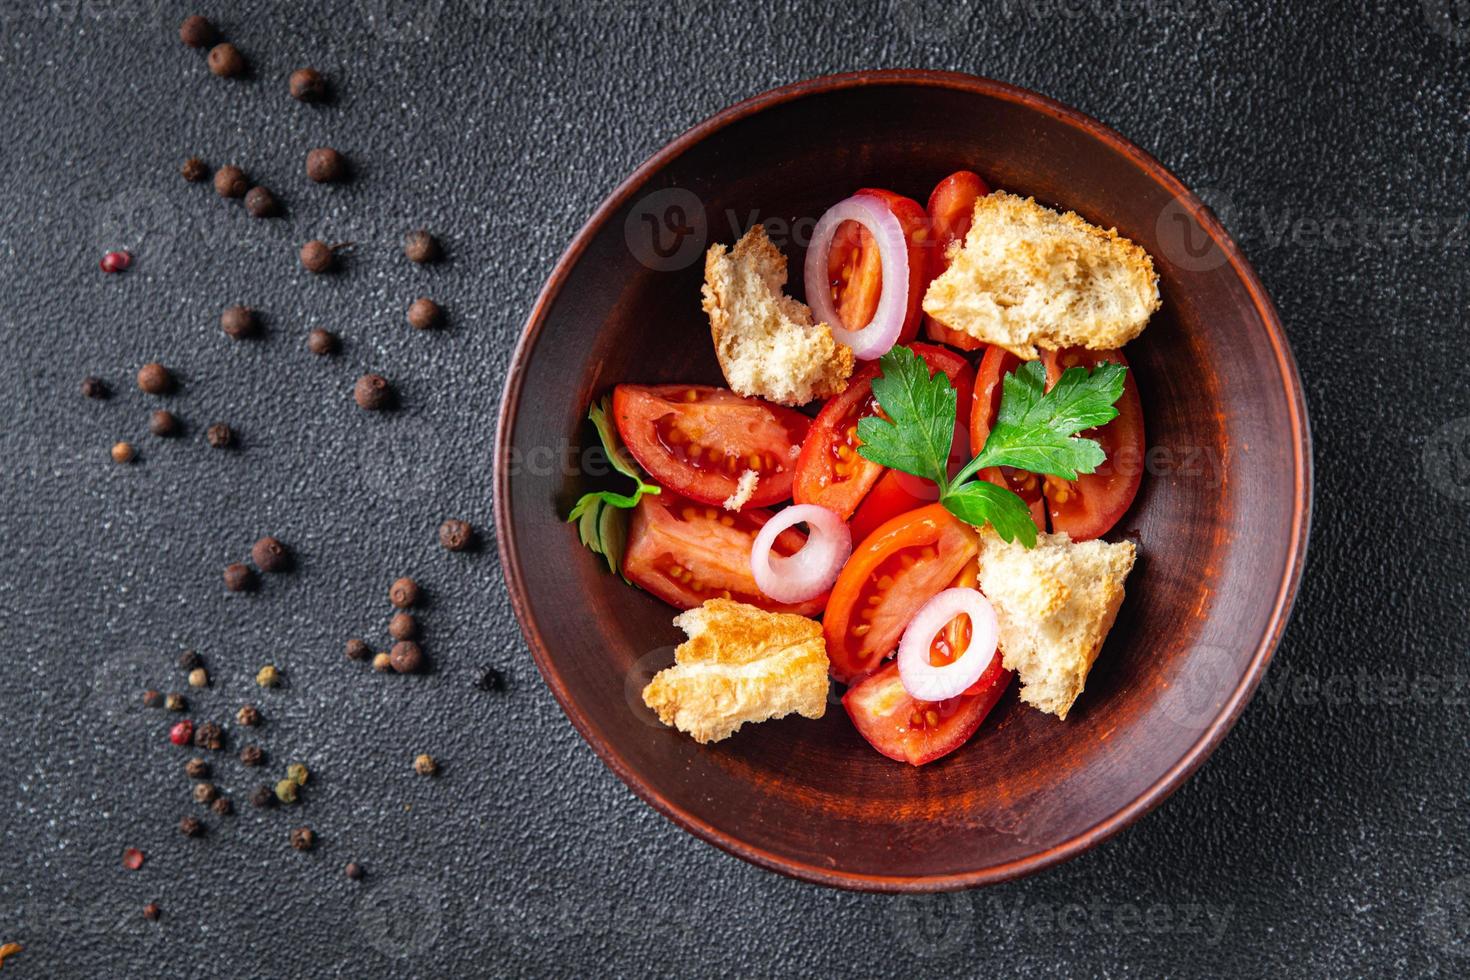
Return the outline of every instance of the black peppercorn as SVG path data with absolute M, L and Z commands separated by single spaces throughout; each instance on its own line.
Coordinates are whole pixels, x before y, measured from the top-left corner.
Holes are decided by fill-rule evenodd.
M 259 808 L 267 808 L 273 806 L 275 802 L 275 794 L 272 786 L 262 785 L 253 790 L 250 796 L 250 801 L 253 806 Z
M 227 198 L 240 198 L 245 196 L 248 186 L 245 174 L 239 166 L 227 165 L 218 170 L 214 177 L 214 187 L 219 196 Z
M 450 551 L 459 552 L 469 547 L 473 539 L 473 529 L 467 522 L 456 519 L 449 519 L 442 523 L 438 530 L 438 536 L 441 546 Z
M 417 230 L 408 234 L 405 239 L 404 251 L 407 257 L 415 263 L 421 264 L 433 262 L 439 257 L 440 250 L 437 242 L 426 230 Z
M 185 766 L 186 774 L 192 779 L 204 779 L 208 777 L 210 773 L 210 767 L 207 761 L 202 758 L 197 757 L 189 759 Z
M 356 661 L 363 661 L 367 660 L 371 657 L 372 653 L 371 649 L 367 643 L 360 639 L 352 639 L 347 642 L 345 649 L 345 654 L 348 659 Z
M 151 709 L 161 708 L 164 703 L 163 695 L 158 691 L 149 689 L 144 691 L 143 698 L 145 706 Z
M 258 745 L 248 745 L 241 749 L 239 757 L 241 763 L 246 766 L 255 767 L 261 765 L 264 760 L 264 752 Z
M 417 633 L 416 621 L 412 615 L 406 612 L 399 612 L 391 618 L 388 628 L 389 635 L 395 640 L 408 640 L 414 638 Z
M 306 174 L 311 181 L 318 183 L 340 182 L 346 175 L 346 161 L 340 152 L 330 147 L 318 147 L 309 151 L 306 158 Z
M 219 77 L 228 78 L 238 77 L 244 73 L 246 68 L 245 59 L 237 49 L 231 43 L 225 42 L 214 46 L 210 51 L 207 57 L 208 66 L 211 72 Z
M 242 563 L 233 563 L 224 569 L 224 580 L 226 588 L 232 592 L 240 592 L 253 589 L 256 583 L 254 572 Z
M 253 727 L 258 725 L 261 719 L 258 709 L 251 705 L 247 704 L 242 706 L 236 713 L 236 721 L 243 726 L 249 727 Z
M 156 436 L 166 438 L 177 434 L 179 426 L 177 418 L 173 413 L 163 409 L 158 409 L 151 413 L 149 423 L 150 432 Z
M 189 182 L 199 182 L 207 175 L 208 169 L 201 159 L 194 157 L 190 157 L 181 165 L 180 172 L 184 179 Z
M 325 100 L 327 93 L 326 79 L 315 69 L 308 66 L 294 71 L 289 78 L 289 90 L 292 97 L 302 102 L 313 102 Z
M 344 869 L 345 876 L 351 880 L 358 881 L 364 877 L 364 871 L 362 867 L 355 862 L 349 862 Z
M 255 312 L 251 309 L 242 305 L 236 305 L 226 308 L 222 313 L 220 319 L 221 328 L 225 334 L 234 339 L 241 339 L 252 336 L 257 332 L 258 322 Z
M 187 671 L 191 671 L 203 666 L 203 661 L 199 654 L 193 650 L 185 650 L 179 656 L 178 661 L 178 665 L 181 670 Z
M 255 217 L 260 218 L 273 216 L 278 213 L 278 206 L 273 194 L 266 188 L 259 185 L 250 189 L 245 197 L 245 206 L 248 213 Z
M 91 399 L 105 399 L 110 395 L 109 388 L 103 380 L 94 376 L 88 376 L 82 381 L 81 390 L 84 397 Z
M 418 673 L 422 667 L 423 661 L 422 651 L 417 643 L 405 640 L 395 643 L 390 652 L 390 662 L 395 672 L 402 674 Z
M 438 304 L 428 297 L 420 297 L 410 305 L 407 315 L 408 323 L 417 330 L 427 330 L 439 325 L 442 319 L 442 311 Z
M 476 681 L 476 686 L 482 691 L 495 691 L 503 689 L 505 685 L 504 677 L 496 668 L 484 668 L 479 674 Z
M 206 441 L 213 448 L 221 449 L 230 447 L 235 439 L 232 429 L 225 423 L 214 423 L 206 431 Z
M 300 827 L 290 831 L 290 844 L 296 851 L 309 851 L 314 847 L 315 839 L 313 831 L 305 827 Z
M 337 338 L 333 333 L 321 328 L 314 328 L 308 335 L 307 345 L 310 352 L 320 356 L 331 355 L 337 348 Z
M 394 581 L 390 587 L 389 596 L 391 604 L 400 609 L 408 609 L 417 603 L 420 597 L 420 590 L 416 582 L 412 578 L 404 577 Z
M 169 371 L 161 363 L 151 362 L 144 365 L 137 374 L 137 383 L 139 388 L 147 394 L 165 394 L 172 388 L 172 377 Z
M 321 240 L 311 240 L 301 247 L 300 254 L 301 264 L 310 272 L 318 274 L 329 271 L 334 266 L 334 254 L 333 249 Z
M 211 810 L 216 814 L 222 816 L 230 815 L 233 811 L 233 806 L 231 800 L 225 797 L 219 797 L 211 804 Z
M 291 563 L 290 554 L 282 543 L 274 536 L 264 536 L 252 545 L 251 556 L 255 564 L 262 572 L 271 573 L 285 571 Z
M 360 377 L 355 384 L 353 394 L 355 400 L 359 407 L 372 411 L 381 410 L 388 407 L 392 398 L 392 391 L 388 380 L 381 375 L 369 373 Z
M 198 747 L 213 751 L 217 751 L 222 748 L 224 735 L 222 728 L 217 724 L 212 722 L 205 722 L 195 728 L 193 736 L 193 744 Z
M 217 788 L 211 783 L 205 782 L 198 782 L 193 788 L 193 797 L 196 802 L 202 804 L 209 804 L 214 802 L 218 796 Z
M 146 920 L 151 921 L 158 921 L 161 915 L 161 910 L 157 903 L 148 903 L 143 910 L 143 914 Z
M 193 48 L 202 48 L 212 43 L 216 37 L 215 28 L 208 19 L 200 15 L 192 15 L 184 19 L 180 27 L 180 39 L 187 46 Z
M 197 818 L 190 816 L 185 816 L 180 821 L 178 827 L 179 831 L 184 835 L 190 837 L 199 837 L 204 831 L 204 826 Z

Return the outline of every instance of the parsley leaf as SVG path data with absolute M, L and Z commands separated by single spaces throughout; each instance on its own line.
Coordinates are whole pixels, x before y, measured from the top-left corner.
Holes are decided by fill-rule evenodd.
M 858 421 L 859 453 L 865 458 L 890 468 L 931 480 L 944 489 L 947 481 L 947 464 L 955 428 L 957 394 L 942 370 L 931 376 L 927 365 L 920 356 L 905 347 L 896 346 L 881 357 L 882 375 L 872 381 L 872 390 L 887 419 L 871 415 Z
M 1109 362 L 1100 363 L 1090 373 L 1083 367 L 1068 368 L 1049 392 L 1045 388 L 1045 372 L 1039 361 L 1028 362 L 1003 378 L 1003 395 L 996 423 L 979 455 L 964 469 L 966 475 L 990 466 L 1005 466 L 1074 480 L 1079 473 L 1093 473 L 1106 457 L 1097 441 L 1075 437 L 1078 432 L 1104 424 L 1119 415 L 1113 403 L 1121 396 L 1126 372 L 1123 366 Z
M 1036 544 L 1038 529 L 1024 500 L 1007 488 L 982 480 L 977 480 L 954 489 L 943 497 L 942 504 L 955 516 L 977 527 L 989 522 L 1004 541 L 1008 543 L 1019 537 L 1025 547 L 1032 548 Z
M 622 494 L 611 491 L 597 491 L 585 494 L 578 500 L 567 518 L 568 522 L 577 522 L 580 541 L 590 550 L 604 557 L 611 572 L 621 574 L 621 559 L 626 544 L 627 528 L 625 511 L 635 507 L 643 495 L 660 493 L 660 487 L 644 482 L 639 471 L 619 439 L 611 420 L 609 400 L 605 397 L 600 405 L 593 405 L 589 412 L 589 417 L 597 431 L 609 461 L 616 470 L 636 483 L 633 494 Z

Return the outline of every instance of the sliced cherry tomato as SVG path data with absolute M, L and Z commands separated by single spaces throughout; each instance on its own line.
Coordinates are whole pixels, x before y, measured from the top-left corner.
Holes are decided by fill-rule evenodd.
M 973 452 L 979 454 L 997 418 L 1003 392 L 1002 379 L 1005 374 L 1013 372 L 1021 363 L 1018 357 L 999 347 L 991 347 L 986 350 L 975 378 L 970 419 L 970 441 Z M 980 472 L 980 477 L 1017 493 L 1027 504 L 1038 529 L 1046 531 L 1046 507 L 1043 495 L 1041 479 L 1035 474 L 1006 467 L 991 467 Z
M 844 328 L 857 331 L 870 323 L 878 307 L 883 285 L 881 257 L 871 234 L 857 222 L 848 221 L 838 226 L 828 258 L 829 286 Z M 930 230 L 928 213 L 917 201 L 883 189 L 863 188 L 856 193 L 879 199 L 898 220 L 904 232 L 908 247 L 909 267 L 908 311 L 897 343 L 906 345 L 917 336 L 922 316 L 922 298 L 929 281 Z
M 759 591 L 750 568 L 752 546 L 760 529 L 773 515 L 769 510 L 748 509 L 735 513 L 680 497 L 665 489 L 661 494 L 643 497 L 632 514 L 622 570 L 630 581 L 680 609 L 696 608 L 709 598 L 726 597 L 770 611 L 814 615 L 826 604 L 826 594 L 796 605 L 776 603 Z M 786 557 L 801 549 L 806 537 L 794 528 L 780 534 L 772 550 Z
M 885 468 L 858 455 L 857 423 L 862 418 L 876 414 L 878 407 L 872 393 L 871 381 L 881 372 L 877 361 L 862 366 L 852 377 L 843 393 L 829 400 L 817 416 L 797 460 L 793 495 L 796 503 L 815 503 L 829 508 L 845 519 L 852 515 L 864 497 L 882 475 Z M 943 370 L 958 392 L 964 392 L 974 371 L 962 356 L 937 346 L 916 343 L 908 346 L 924 359 L 931 372 Z M 959 414 L 968 421 L 969 406 L 963 396 L 959 400 Z
M 891 662 L 848 690 L 842 703 L 859 732 L 880 754 L 918 767 L 949 754 L 969 740 L 1009 686 L 1012 674 L 1001 667 L 998 653 L 981 679 L 964 694 L 939 702 L 920 701 L 911 697 L 903 687 L 896 662 Z
M 899 516 L 876 530 L 854 551 L 833 588 L 823 622 L 832 677 L 846 684 L 874 670 L 896 647 L 909 622 L 922 605 L 945 588 L 979 550 L 976 530 L 952 516 L 942 505 L 934 504 Z
M 1077 541 L 1100 537 L 1114 526 L 1131 507 L 1142 480 L 1145 446 L 1145 436 L 1142 409 L 1133 371 L 1128 370 L 1123 393 L 1116 405 L 1120 414 L 1110 422 L 1080 434 L 1100 442 L 1107 458 L 1093 474 L 1081 474 L 1075 482 L 1051 476 L 1046 477 L 1044 490 L 1053 531 L 1064 531 Z M 1048 384 L 1054 384 L 1067 367 L 1080 366 L 1090 369 L 1103 360 L 1128 365 L 1121 351 L 1093 351 L 1082 348 L 1069 348 L 1059 352 L 1044 351 L 1043 359 L 1047 369 Z
M 929 282 L 947 270 L 950 263 L 947 253 L 952 243 L 963 240 L 971 227 L 975 202 L 990 193 L 990 188 L 980 176 L 970 171 L 960 171 L 940 181 L 930 196 L 927 208 L 934 236 Z M 985 344 L 968 334 L 947 327 L 927 314 L 924 319 L 926 337 L 967 351 L 981 349 Z
M 696 385 L 624 386 L 614 388 L 613 413 L 618 432 L 629 451 L 658 484 L 690 499 L 718 506 L 735 493 L 741 476 L 748 469 L 759 474 L 756 490 L 746 507 L 764 507 L 790 498 L 799 450 L 809 431 L 812 420 L 798 412 L 754 398 L 742 397 L 727 389 Z

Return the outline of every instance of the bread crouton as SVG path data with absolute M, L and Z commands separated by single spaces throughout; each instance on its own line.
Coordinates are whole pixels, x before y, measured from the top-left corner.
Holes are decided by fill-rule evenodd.
M 795 407 L 842 392 L 855 365 L 851 349 L 837 342 L 827 324 L 814 324 L 810 308 L 781 292 L 787 281 L 786 256 L 769 241 L 763 225 L 756 225 L 728 252 L 723 244 L 712 245 L 706 255 L 703 308 L 709 317 L 717 356 L 728 385 L 737 393 Z
M 758 486 L 759 480 L 759 473 L 752 469 L 745 469 L 738 479 L 736 489 L 721 503 L 724 510 L 737 512 L 742 510 L 752 498 Z
M 1006 192 L 995 192 L 976 201 L 973 224 L 947 270 L 932 282 L 923 300 L 924 311 L 950 328 L 1029 360 L 1039 357 L 1038 347 L 1054 350 L 1077 345 L 1097 350 L 1119 349 L 1140 334 L 1160 302 L 1155 270 L 1148 252 L 1111 229 L 1096 228 L 1072 212 L 1060 213 Z
M 642 691 L 643 701 L 658 714 L 661 721 L 691 735 L 703 745 L 726 738 L 746 723 L 778 718 L 794 712 L 815 720 L 825 714 L 828 691 L 828 661 L 822 629 L 819 623 L 798 615 L 772 613 L 727 599 L 714 599 L 673 619 L 690 637 L 675 650 L 675 665 L 659 672 Z
M 1036 547 L 1028 550 L 1019 541 L 1007 544 L 990 527 L 981 532 L 978 585 L 996 611 L 1004 667 L 1020 674 L 1022 701 L 1064 719 L 1083 689 L 1088 674 L 1115 619 L 1124 596 L 1124 583 L 1137 555 L 1133 542 L 1110 543 L 1099 540 L 1073 542 L 1066 533 L 1039 535 Z

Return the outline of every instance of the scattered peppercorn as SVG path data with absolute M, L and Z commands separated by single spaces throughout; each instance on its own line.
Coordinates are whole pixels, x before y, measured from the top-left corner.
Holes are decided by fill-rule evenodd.
M 391 618 L 388 628 L 389 635 L 395 640 L 406 640 L 413 639 L 417 633 L 416 621 L 412 615 L 406 612 L 399 612 Z
M 216 423 L 209 426 L 206 432 L 206 441 L 212 448 L 221 449 L 228 448 L 234 443 L 234 434 L 230 426 L 224 423 Z
M 321 240 L 311 240 L 301 247 L 300 256 L 301 264 L 310 272 L 320 274 L 328 271 L 334 266 L 334 254 L 333 249 Z
M 351 880 L 358 881 L 364 877 L 364 871 L 362 867 L 355 862 L 349 862 L 344 869 L 345 876 Z
M 308 66 L 294 71 L 289 78 L 289 89 L 291 96 L 299 101 L 308 102 L 315 102 L 325 100 L 327 93 L 326 79 L 315 69 Z
M 412 607 L 419 601 L 420 591 L 416 582 L 408 577 L 403 577 L 394 581 L 390 587 L 389 596 L 391 604 L 400 609 L 406 609 Z
M 307 344 L 310 352 L 320 356 L 324 356 L 332 354 L 336 351 L 338 344 L 336 335 L 322 328 L 314 328 L 309 332 Z
M 257 708 L 252 705 L 246 704 L 239 708 L 236 714 L 236 719 L 239 724 L 246 727 L 255 727 L 260 723 L 261 717 Z
M 161 707 L 164 703 L 164 699 L 162 694 L 155 690 L 150 689 L 144 691 L 143 699 L 146 708 L 155 709 Z
M 380 652 L 373 656 L 372 667 L 376 672 L 388 672 L 392 670 L 392 663 L 390 654 L 386 652 Z
M 206 805 L 214 802 L 218 796 L 217 790 L 212 783 L 204 782 L 200 782 L 195 784 L 192 791 L 195 802 Z
M 208 172 L 207 166 L 198 157 L 190 157 L 181 165 L 180 172 L 184 179 L 189 182 L 198 182 L 204 179 Z
M 215 28 L 209 20 L 201 15 L 196 14 L 185 18 L 180 27 L 180 39 L 187 46 L 193 48 L 200 48 L 211 44 L 216 38 Z
M 482 691 L 497 691 L 503 689 L 505 685 L 504 677 L 496 668 L 484 668 L 477 677 L 476 686 Z
M 143 910 L 143 914 L 146 920 L 157 922 L 161 915 L 161 910 L 157 903 L 148 903 Z
M 308 152 L 305 165 L 306 173 L 310 180 L 317 183 L 330 183 L 342 181 L 346 174 L 346 161 L 340 152 L 330 147 L 317 147 Z
M 157 437 L 166 438 L 174 436 L 178 432 L 179 424 L 177 417 L 170 411 L 163 409 L 157 409 L 150 414 L 149 425 L 150 432 Z
M 202 688 L 208 686 L 209 682 L 209 677 L 207 671 L 201 667 L 195 669 L 189 673 L 188 680 L 190 686 L 196 688 Z
M 187 708 L 187 704 L 186 700 L 181 694 L 175 693 L 169 693 L 165 699 L 165 708 L 172 712 L 184 712 Z
M 253 589 L 256 584 L 255 574 L 250 568 L 242 563 L 232 563 L 225 568 L 223 577 L 226 588 L 232 592 L 241 592 Z
M 184 835 L 190 837 L 196 837 L 201 836 L 204 830 L 204 825 L 197 818 L 190 816 L 186 816 L 179 821 L 179 831 Z
M 392 391 L 387 379 L 380 375 L 370 373 L 360 377 L 355 384 L 353 394 L 355 400 L 359 407 L 372 411 L 381 410 L 387 407 L 391 401 Z
M 122 250 L 115 250 L 106 252 L 98 265 L 105 274 L 115 274 L 126 270 L 131 265 L 132 257 L 129 252 Z
M 139 388 L 147 394 L 163 394 L 168 392 L 172 386 L 172 377 L 169 371 L 161 363 L 151 362 L 144 365 L 137 374 L 137 383 Z
M 244 73 L 246 68 L 245 59 L 231 43 L 225 42 L 214 46 L 210 51 L 207 58 L 209 70 L 218 77 L 229 78 L 238 77 Z
M 145 857 L 144 853 L 138 848 L 129 847 L 124 849 L 123 856 L 123 866 L 128 870 L 136 871 L 140 869 L 144 863 Z
M 203 658 L 194 650 L 190 649 L 181 652 L 178 659 L 178 665 L 181 670 L 188 672 L 203 666 Z
M 276 800 L 271 786 L 262 785 L 253 790 L 250 797 L 250 801 L 253 806 L 259 808 L 266 808 L 272 806 Z
M 239 198 L 244 197 L 248 189 L 248 182 L 242 169 L 234 165 L 226 165 L 217 170 L 214 177 L 214 185 L 217 195 L 226 198 Z
M 245 197 L 245 206 L 248 213 L 254 217 L 261 218 L 275 216 L 279 210 L 277 202 L 272 193 L 266 188 L 262 186 L 257 186 L 250 189 Z
M 295 763 L 287 766 L 287 778 L 299 786 L 305 786 L 309 779 L 309 773 L 304 764 L 299 763 Z
M 414 263 L 423 264 L 435 261 L 439 257 L 440 251 L 438 243 L 427 231 L 422 229 L 411 232 L 406 236 L 404 250 L 407 257 Z
M 211 810 L 216 814 L 222 816 L 230 815 L 233 811 L 233 806 L 231 800 L 225 797 L 219 797 L 211 804 Z
M 418 644 L 412 641 L 405 640 L 395 643 L 390 652 L 390 660 L 395 671 L 401 674 L 418 673 L 423 666 L 423 656 L 422 651 Z
M 363 661 L 369 659 L 372 653 L 371 649 L 367 643 L 360 639 L 352 639 L 347 642 L 345 649 L 345 654 L 348 659 L 356 661 Z
M 408 323 L 417 330 L 426 330 L 438 326 L 442 319 L 442 311 L 438 304 L 428 297 L 420 297 L 410 305 L 407 315 Z
M 185 720 L 177 723 L 171 727 L 169 734 L 170 742 L 176 746 L 184 746 L 190 742 L 194 734 L 194 727 L 192 721 Z
M 271 688 L 278 687 L 281 682 L 281 678 L 279 670 L 273 665 L 266 665 L 259 670 L 256 676 L 256 681 L 259 686 L 266 688 Z
M 290 566 L 290 554 L 282 543 L 276 538 L 272 536 L 266 536 L 261 538 L 252 546 L 251 555 L 253 561 L 260 570 L 267 573 L 282 572 Z
M 225 334 L 233 339 L 242 339 L 253 336 L 258 332 L 258 321 L 254 311 L 242 305 L 236 305 L 225 309 L 222 313 L 220 319 L 221 328 Z
M 136 449 L 132 444 L 125 441 L 121 441 L 114 444 L 110 451 L 111 458 L 116 463 L 121 465 L 131 463 L 136 457 Z
M 108 386 L 103 380 L 95 376 L 88 376 L 82 381 L 81 390 L 84 397 L 99 400 L 107 398 L 110 393 Z
M 427 754 L 420 754 L 415 759 L 413 765 L 415 771 L 419 774 L 425 776 L 432 776 L 437 774 L 438 770 L 438 765 L 435 759 L 431 756 Z
M 284 779 L 277 782 L 274 789 L 274 795 L 279 802 L 290 805 L 297 802 L 299 785 L 290 779 Z
M 295 850 L 304 852 L 312 849 L 315 842 L 314 832 L 306 827 L 300 827 L 290 831 L 290 844 Z
M 467 522 L 456 519 L 450 519 L 443 522 L 438 530 L 438 538 L 441 546 L 450 551 L 457 552 L 466 550 L 472 543 L 474 534 L 473 529 Z
M 208 762 L 202 758 L 198 757 L 189 759 L 185 766 L 186 774 L 192 779 L 204 779 L 208 777 L 210 773 L 210 767 Z
M 264 760 L 264 752 L 258 745 L 246 745 L 241 751 L 239 756 L 240 762 L 244 765 L 251 767 L 255 767 L 261 765 Z
M 213 722 L 205 722 L 196 728 L 193 735 L 193 744 L 198 747 L 213 751 L 219 751 L 223 745 L 224 734 L 221 726 Z

